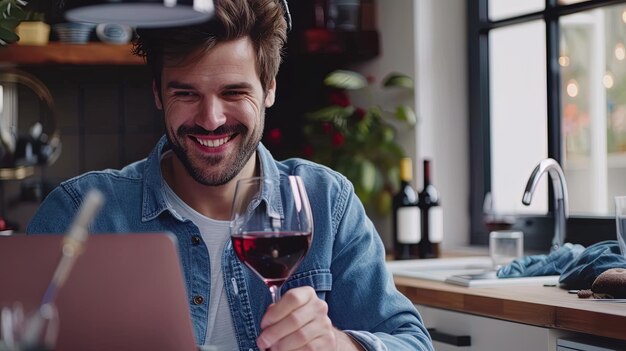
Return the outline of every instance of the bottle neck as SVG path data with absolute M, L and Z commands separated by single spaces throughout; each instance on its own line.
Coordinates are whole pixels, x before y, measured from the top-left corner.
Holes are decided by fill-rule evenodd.
M 400 169 L 400 178 L 404 185 L 404 183 L 410 184 L 409 183 L 411 182 L 413 174 L 411 158 L 404 158 L 401 160 Z
M 423 163 L 423 187 L 420 193 L 420 203 L 422 207 L 426 209 L 435 206 L 439 206 L 439 195 L 437 190 L 433 184 L 431 184 L 431 164 L 430 160 L 425 159 Z
M 430 185 L 431 185 L 430 170 L 430 161 L 428 160 L 424 160 L 423 163 L 423 187 L 425 188 Z

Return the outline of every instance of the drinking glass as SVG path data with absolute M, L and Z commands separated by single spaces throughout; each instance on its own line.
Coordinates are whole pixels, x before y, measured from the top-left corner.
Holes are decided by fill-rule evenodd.
M 25 312 L 25 308 L 19 303 L 14 303 L 13 305 L 0 307 L 0 351 L 41 351 L 54 350 L 59 328 L 59 319 L 57 310 L 53 303 L 45 304 L 32 312 Z
M 232 207 L 230 230 L 233 247 L 240 261 L 260 277 L 269 288 L 274 303 L 280 299 L 280 289 L 283 284 L 296 269 L 304 258 L 312 242 L 313 225 L 311 209 L 302 179 L 298 176 L 282 176 L 278 178 L 258 177 L 242 179 L 237 182 Z
M 490 232 L 490 236 L 489 249 L 494 268 L 496 270 L 503 266 L 508 264 L 514 260 L 523 256 L 523 234 L 521 231 L 509 230 L 502 230 L 498 231 L 494 231 Z
M 622 255 L 626 257 L 626 196 L 615 196 L 615 212 L 617 235 L 617 240 L 619 244 L 620 250 Z

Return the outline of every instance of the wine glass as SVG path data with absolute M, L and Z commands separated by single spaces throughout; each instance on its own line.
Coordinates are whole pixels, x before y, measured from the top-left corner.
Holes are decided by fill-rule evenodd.
M 617 233 L 617 239 L 619 246 L 621 254 L 626 258 L 626 196 L 615 196 L 615 213 Z
M 311 209 L 302 179 L 294 175 L 276 178 L 260 177 L 241 179 L 237 183 L 233 200 L 230 230 L 233 247 L 240 261 L 260 277 L 269 288 L 274 303 L 280 299 L 280 288 L 299 265 L 308 251 L 312 241 L 313 225 Z

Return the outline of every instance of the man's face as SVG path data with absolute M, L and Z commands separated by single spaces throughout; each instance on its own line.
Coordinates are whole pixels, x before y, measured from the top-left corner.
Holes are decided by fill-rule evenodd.
M 162 72 L 160 99 L 158 87 L 153 87 L 157 107 L 164 111 L 167 136 L 174 152 L 194 179 L 203 185 L 221 185 L 230 181 L 239 173 L 254 154 L 263 132 L 265 108 L 273 105 L 275 93 L 275 81 L 264 95 L 256 68 L 254 48 L 248 37 L 218 44 L 207 53 L 197 53 L 180 63 L 165 62 Z

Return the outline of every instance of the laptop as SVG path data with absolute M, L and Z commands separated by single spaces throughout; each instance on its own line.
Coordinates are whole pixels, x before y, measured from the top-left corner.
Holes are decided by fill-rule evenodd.
M 175 238 L 169 233 L 141 233 L 137 234 L 100 234 L 89 236 L 85 250 L 78 258 L 67 280 L 59 292 L 56 303 L 59 316 L 59 331 L 56 349 L 68 351 L 77 350 L 107 351 L 144 350 L 197 350 L 195 343 L 183 275 L 179 261 Z M 0 238 L 0 306 L 10 306 L 18 300 L 27 312 L 38 307 L 60 257 L 62 235 L 16 235 Z

